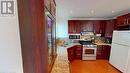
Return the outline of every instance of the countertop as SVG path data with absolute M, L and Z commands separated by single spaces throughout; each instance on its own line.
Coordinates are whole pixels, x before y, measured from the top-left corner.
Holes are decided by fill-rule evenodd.
M 72 47 L 76 45 L 82 45 L 79 43 L 68 43 L 70 44 L 66 47 L 68 48 Z
M 79 43 L 69 43 L 69 45 L 67 45 L 67 48 L 74 47 L 72 46 L 78 45 L 82 45 Z M 95 43 L 98 47 L 98 45 L 102 45 L 111 46 L 111 44 L 103 43 Z

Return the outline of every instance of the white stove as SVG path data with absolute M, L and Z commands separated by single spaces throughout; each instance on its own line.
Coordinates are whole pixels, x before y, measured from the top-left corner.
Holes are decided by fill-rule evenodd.
M 93 45 L 83 45 L 82 60 L 96 60 L 96 57 L 97 45 L 91 44 Z

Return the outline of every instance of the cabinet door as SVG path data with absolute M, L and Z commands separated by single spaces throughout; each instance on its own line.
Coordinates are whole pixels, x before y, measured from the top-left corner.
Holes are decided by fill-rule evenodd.
M 118 18 L 117 16 L 117 26 L 125 24 L 124 23 L 124 17 L 123 16 L 119 16 Z
M 68 33 L 75 33 L 73 32 L 77 30 L 74 29 L 74 22 L 70 20 L 68 22 Z
M 68 33 L 80 33 L 81 32 L 80 29 L 80 22 L 77 20 L 69 20 L 68 23 Z
M 106 20 L 102 20 L 100 26 L 101 26 L 100 29 L 101 34 L 104 38 L 105 34 L 105 30 Z
M 97 54 L 96 58 L 99 59 L 103 59 L 103 50 L 102 45 L 98 45 L 97 48 Z
M 103 53 L 104 59 L 109 60 L 110 54 L 111 46 L 104 45 L 103 48 Z
M 101 29 L 101 25 L 100 21 L 94 21 L 94 28 L 95 34 L 101 34 L 101 30 L 100 27 Z
M 68 59 L 71 63 L 75 58 L 74 47 L 70 47 L 72 48 L 67 48 L 68 55 Z
M 81 31 L 80 25 L 80 21 L 78 20 L 77 20 L 74 22 L 75 26 L 76 27 L 74 27 L 76 31 L 76 33 L 80 33 Z
M 77 59 L 81 59 L 82 57 L 82 46 L 80 45 L 76 45 L 75 48 L 75 58 Z
M 83 21 L 81 21 L 81 31 L 93 31 L 94 30 L 93 25 L 93 21 L 87 20 Z
M 130 12 L 128 15 L 127 13 L 127 19 L 126 17 L 127 21 L 127 24 L 130 24 Z
M 124 15 L 117 17 L 117 26 L 121 25 L 125 25 L 128 24 L 127 19 L 129 14 L 125 14 L 127 15 Z
M 114 31 L 115 25 L 116 20 L 108 20 L 107 22 L 106 20 L 105 31 L 105 37 L 112 37 L 113 31 Z

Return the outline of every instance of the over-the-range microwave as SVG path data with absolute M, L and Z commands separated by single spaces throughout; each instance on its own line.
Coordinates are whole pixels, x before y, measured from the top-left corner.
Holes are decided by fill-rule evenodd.
M 69 34 L 69 39 L 80 39 L 80 34 Z

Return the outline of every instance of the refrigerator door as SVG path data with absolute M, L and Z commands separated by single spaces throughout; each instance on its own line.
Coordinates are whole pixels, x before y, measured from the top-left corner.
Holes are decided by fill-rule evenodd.
M 130 31 L 114 31 L 113 36 L 112 42 L 126 45 L 126 46 L 130 46 Z
M 119 44 L 115 43 L 112 43 L 112 47 L 110 56 L 110 60 L 109 61 L 111 64 L 122 72 L 124 72 L 125 71 L 128 59 L 129 47 L 129 46 Z

